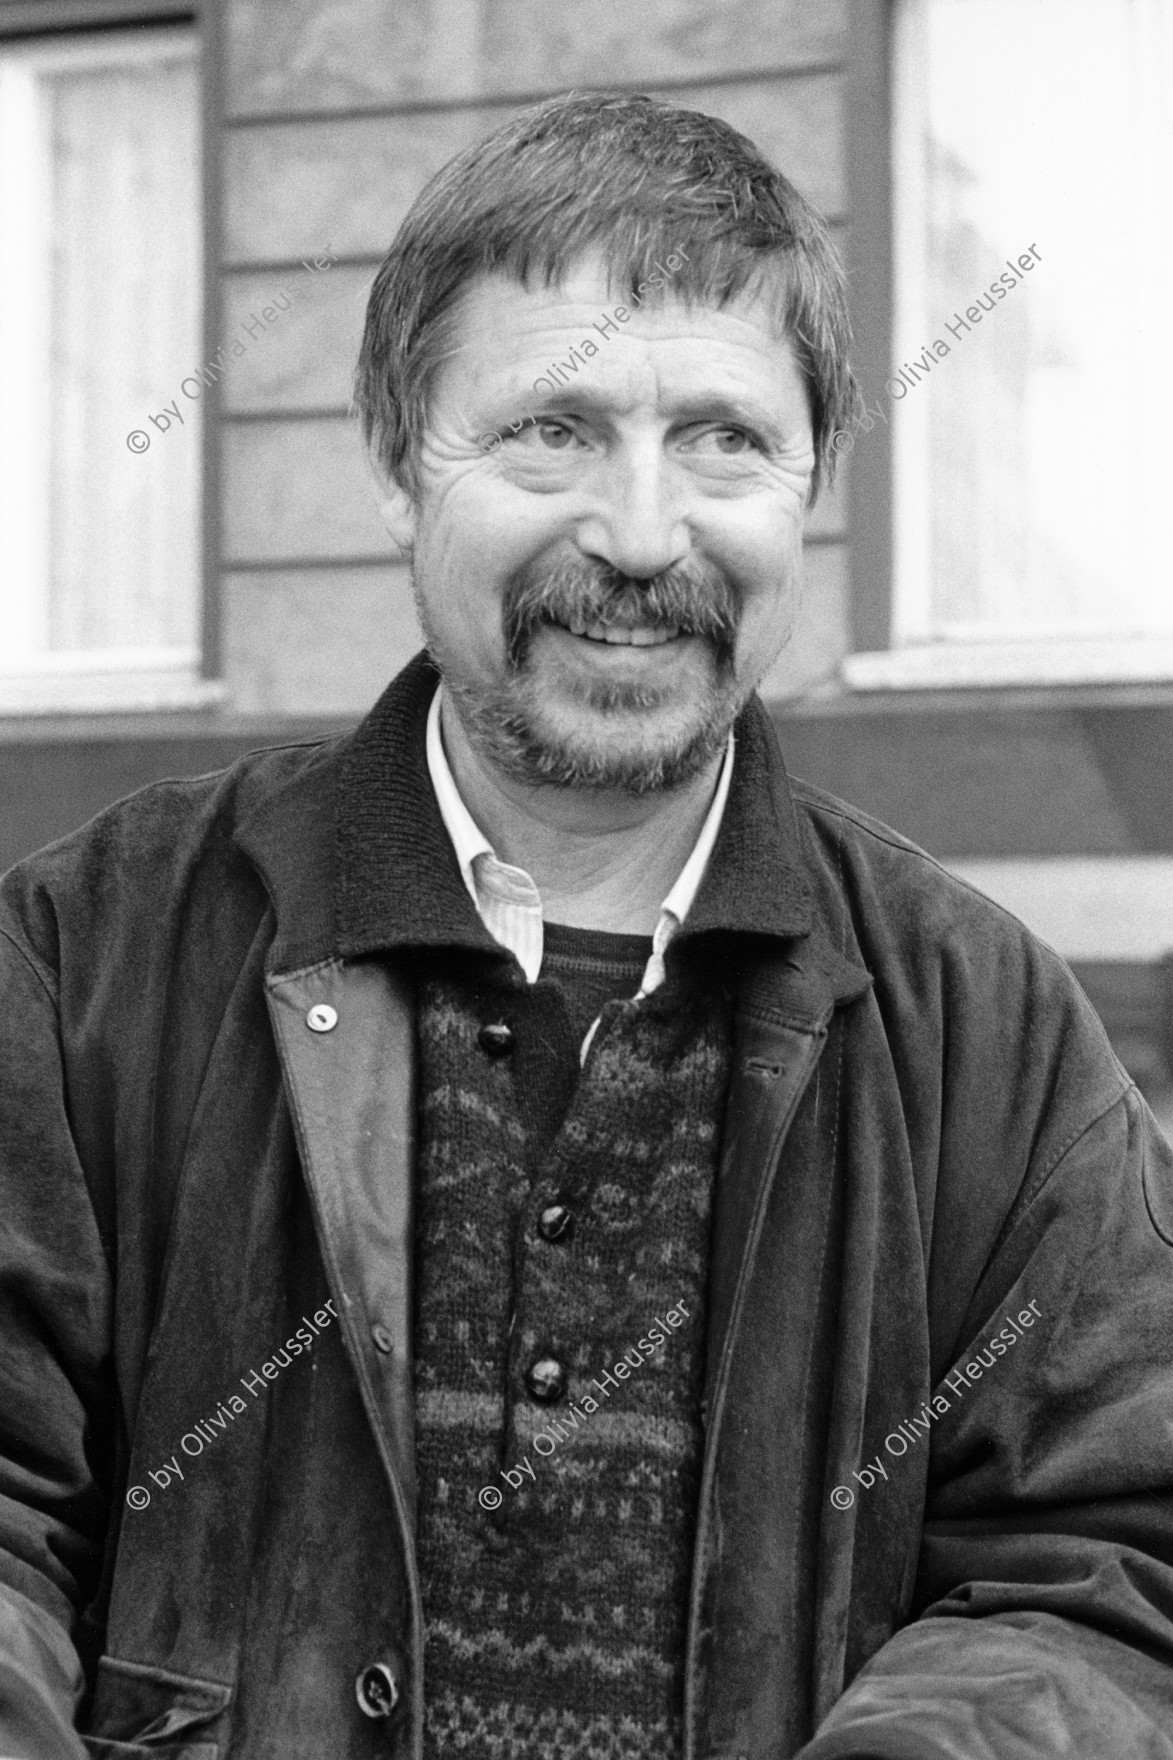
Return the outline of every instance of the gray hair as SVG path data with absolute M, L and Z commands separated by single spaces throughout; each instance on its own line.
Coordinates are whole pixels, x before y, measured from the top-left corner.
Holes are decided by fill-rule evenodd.
M 767 291 L 775 300 L 781 334 L 790 340 L 807 389 L 816 450 L 810 501 L 835 475 L 834 436 L 854 419 L 859 395 L 848 361 L 850 337 L 844 274 L 821 216 L 745 137 L 715 117 L 637 95 L 574 91 L 524 109 L 487 138 L 462 151 L 426 184 L 404 219 L 372 286 L 354 383 L 354 402 L 366 441 L 386 474 L 418 494 L 418 464 L 434 375 L 447 350 L 454 306 L 466 285 L 480 274 L 502 270 L 525 286 L 538 277 L 548 288 L 591 248 L 601 251 L 612 291 L 630 294 L 652 274 L 656 260 L 680 248 L 687 260 L 672 278 L 671 297 L 721 308 L 747 289 Z

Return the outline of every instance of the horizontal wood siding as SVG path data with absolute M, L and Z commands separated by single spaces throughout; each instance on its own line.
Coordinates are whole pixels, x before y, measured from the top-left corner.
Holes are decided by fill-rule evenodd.
M 359 714 L 376 699 L 388 681 L 423 645 L 406 568 L 370 568 L 260 572 L 231 571 L 224 578 L 224 636 L 227 665 L 237 682 L 234 707 L 242 713 L 263 716 Z
M 434 104 L 441 101 L 528 96 L 576 86 L 618 83 L 654 89 L 660 85 L 818 65 L 842 58 L 847 29 L 847 0 L 643 0 L 580 0 L 575 6 L 551 6 L 548 0 L 379 0 L 281 0 L 230 0 L 229 112 L 236 115 Z
M 517 106 L 479 106 L 406 114 L 392 112 L 348 118 L 229 124 L 225 140 L 225 205 L 223 261 L 227 268 L 293 263 L 328 246 L 338 256 L 378 263 L 420 187 L 454 155 L 500 126 Z M 841 148 L 842 75 L 813 74 L 690 88 L 669 94 L 672 101 L 718 116 L 752 138 L 830 220 L 841 220 L 846 210 L 846 176 Z
M 0 0 L 0 37 L 39 35 L 54 32 L 120 28 L 127 25 L 150 25 L 191 19 L 202 10 L 201 0 Z
M 424 182 L 457 152 L 492 131 L 518 104 L 576 85 L 642 87 L 721 117 L 750 136 L 834 222 L 841 247 L 847 201 L 842 116 L 847 48 L 846 0 L 695 0 L 630 8 L 625 0 L 562 9 L 538 0 L 385 5 L 383 0 L 292 0 L 278 9 L 256 0 L 226 0 L 219 348 L 226 362 L 220 382 L 220 630 L 232 707 L 255 714 L 365 709 L 418 633 L 405 582 L 378 516 L 375 490 L 347 409 L 369 284 L 400 222 Z M 831 676 L 847 646 L 846 475 L 809 520 L 808 590 L 798 633 L 770 681 L 771 693 L 788 696 Z M 324 270 L 304 266 L 328 253 L 336 260 Z

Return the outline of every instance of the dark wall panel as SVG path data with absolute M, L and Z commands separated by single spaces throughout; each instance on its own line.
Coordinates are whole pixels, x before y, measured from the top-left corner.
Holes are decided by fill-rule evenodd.
M 996 703 L 899 706 L 835 699 L 819 707 L 775 711 L 788 769 L 880 818 L 940 857 L 1173 854 L 1173 704 L 1014 707 Z M 24 729 L 15 741 L 0 736 L 0 868 L 89 818 L 105 804 L 159 777 L 197 774 L 229 764 L 241 752 L 290 739 L 318 737 L 345 724 L 344 718 L 200 720 L 191 717 L 164 723 L 157 720 L 93 722 L 67 737 L 61 728 Z
M 223 768 L 240 755 L 259 746 L 321 736 L 321 725 L 268 725 L 262 729 L 214 730 L 189 726 L 165 732 L 156 721 L 139 735 L 126 731 L 96 735 L 82 742 L 56 737 L 24 737 L 17 743 L 0 742 L 0 870 L 84 823 L 109 804 L 157 780 L 200 775 Z
M 788 769 L 865 809 L 941 857 L 1084 856 L 1173 853 L 1173 706 L 1016 706 L 1011 703 L 933 705 L 929 700 L 893 706 L 858 701 L 805 710 L 779 719 Z

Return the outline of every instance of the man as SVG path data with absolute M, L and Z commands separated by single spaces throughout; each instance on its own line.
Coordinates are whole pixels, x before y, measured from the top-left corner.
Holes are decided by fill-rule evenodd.
M 0 1751 L 29 1760 L 89 1754 L 353 1760 L 378 1755 L 854 1760 L 1168 1760 L 1173 1754 L 1173 1171 L 1168 1150 L 1065 967 L 1022 928 L 895 834 L 787 776 L 755 687 L 788 640 L 799 600 L 801 525 L 854 408 L 842 282 L 820 220 L 748 142 L 711 118 L 636 98 L 579 94 L 529 110 L 445 168 L 410 212 L 372 289 L 356 391 L 391 530 L 410 561 L 427 645 L 352 736 L 249 757 L 221 776 L 154 786 L 10 873 L 3 886 L 3 1397 L 0 1401 Z

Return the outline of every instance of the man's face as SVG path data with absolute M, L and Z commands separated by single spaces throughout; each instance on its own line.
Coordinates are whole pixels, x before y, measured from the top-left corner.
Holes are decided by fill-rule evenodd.
M 599 333 L 616 305 L 599 262 L 584 258 L 558 288 L 529 290 L 503 276 L 481 277 L 466 290 L 455 318 L 455 347 L 436 373 L 420 467 L 419 502 L 392 498 L 392 530 L 412 548 L 414 585 L 423 625 L 465 733 L 480 756 L 520 780 L 641 792 L 682 782 L 718 751 L 736 714 L 793 631 L 800 590 L 802 517 L 814 463 L 809 404 L 790 345 L 779 338 L 763 297 L 746 295 L 723 310 L 668 301 Z

